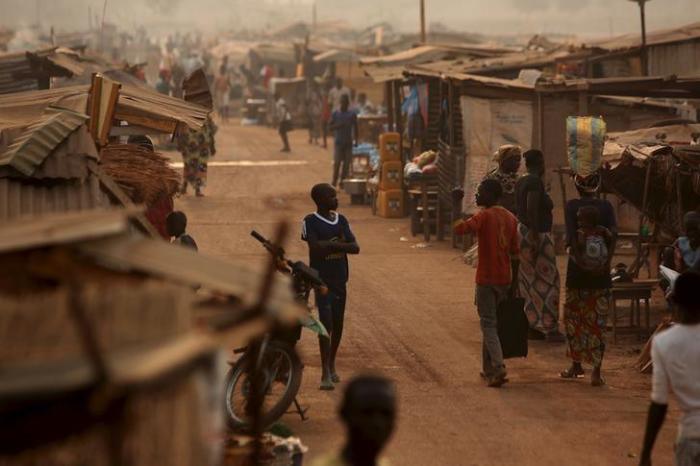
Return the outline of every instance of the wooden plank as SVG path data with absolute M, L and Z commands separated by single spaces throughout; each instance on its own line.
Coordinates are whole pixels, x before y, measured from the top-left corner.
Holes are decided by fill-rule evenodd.
M 115 119 L 126 121 L 131 125 L 143 126 L 144 127 L 161 132 L 170 134 L 174 132 L 177 126 L 177 121 L 173 119 L 160 118 L 154 115 L 140 114 L 135 114 L 118 107 L 117 108 L 114 115 Z

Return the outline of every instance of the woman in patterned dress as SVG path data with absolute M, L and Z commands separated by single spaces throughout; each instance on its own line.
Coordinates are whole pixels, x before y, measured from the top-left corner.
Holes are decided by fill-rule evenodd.
M 610 266 L 615 246 L 615 238 L 617 226 L 613 207 L 609 201 L 595 198 L 600 182 L 599 174 L 586 178 L 576 177 L 576 185 L 581 198 L 568 201 L 565 210 L 565 215 L 567 238 L 570 254 L 567 268 L 565 312 L 565 325 L 568 344 L 567 355 L 572 361 L 571 366 L 560 374 L 562 378 L 580 378 L 584 376 L 583 363 L 592 365 L 591 385 L 596 386 L 604 385 L 605 381 L 601 374 L 601 369 L 605 348 L 605 333 L 609 303 L 609 296 L 611 285 Z M 580 208 L 597 208 L 599 216 L 599 225 L 608 229 L 613 235 L 612 245 L 609 249 L 607 263 L 600 272 L 588 271 L 579 266 L 573 258 L 571 248 L 576 240 L 576 231 L 578 227 L 577 216 Z
M 183 185 L 180 193 L 185 194 L 187 190 L 188 184 L 194 187 L 196 196 L 200 197 L 204 195 L 202 189 L 206 183 L 208 159 L 216 154 L 215 142 L 214 138 L 217 128 L 209 117 L 200 130 L 194 130 L 187 128 L 179 132 L 178 139 L 178 149 L 181 153 L 183 158 L 184 168 Z
M 545 339 L 551 342 L 565 342 L 564 336 L 558 329 L 560 280 L 552 234 L 553 218 L 553 203 L 544 185 L 545 166 L 543 153 L 535 148 L 525 152 L 523 156 L 526 162 L 527 174 L 521 177 L 516 184 L 516 199 L 521 251 L 519 272 L 520 294 L 525 301 L 525 309 L 530 325 L 529 338 L 534 339 Z

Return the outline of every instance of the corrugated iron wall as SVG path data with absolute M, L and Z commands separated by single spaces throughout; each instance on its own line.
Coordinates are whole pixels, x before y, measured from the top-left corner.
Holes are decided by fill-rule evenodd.
M 92 175 L 83 180 L 76 179 L 68 180 L 59 180 L 47 183 L 34 181 L 26 182 L 16 178 L 0 178 L 0 222 L 11 220 L 23 216 L 34 215 L 52 212 L 76 211 L 109 207 L 110 203 L 108 198 L 100 188 L 98 179 Z
M 700 74 L 700 39 L 695 41 L 683 42 L 672 44 L 653 46 L 648 49 L 648 58 L 650 75 L 668 75 L 673 74 L 681 76 L 695 75 Z

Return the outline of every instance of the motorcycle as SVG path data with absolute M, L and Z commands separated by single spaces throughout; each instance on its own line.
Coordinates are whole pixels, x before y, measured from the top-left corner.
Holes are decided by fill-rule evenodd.
M 295 350 L 296 344 L 301 337 L 301 331 L 304 326 L 322 336 L 329 337 L 322 323 L 313 317 L 309 309 L 309 314 L 292 328 L 278 328 L 264 336 L 256 353 L 251 346 L 234 350 L 235 354 L 243 354 L 238 360 L 232 364 L 225 378 L 225 409 L 229 426 L 236 431 L 250 431 L 253 427 L 251 395 L 253 384 L 253 377 L 257 374 L 263 396 L 260 411 L 259 425 L 269 427 L 287 412 L 293 402 L 301 418 L 305 419 L 305 412 L 296 399 L 301 383 L 303 366 Z M 258 241 L 276 258 L 278 271 L 290 275 L 294 294 L 297 301 L 309 308 L 308 301 L 311 291 L 315 290 L 319 293 L 327 293 L 327 288 L 316 270 L 300 261 L 291 261 L 285 257 L 285 251 L 255 231 L 250 234 Z

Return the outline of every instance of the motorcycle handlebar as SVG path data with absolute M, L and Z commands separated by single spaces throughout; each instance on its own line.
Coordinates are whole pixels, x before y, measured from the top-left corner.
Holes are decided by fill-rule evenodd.
M 269 243 L 269 241 L 255 230 L 252 230 L 251 233 L 251 237 L 252 235 L 255 239 L 264 244 Z
M 286 259 L 284 249 L 275 245 L 255 230 L 251 230 L 251 236 L 261 243 L 271 253 L 279 258 L 291 268 L 293 273 L 301 277 L 305 281 L 315 287 L 319 288 L 326 287 L 323 281 L 320 277 L 317 271 L 300 261 L 296 262 Z

